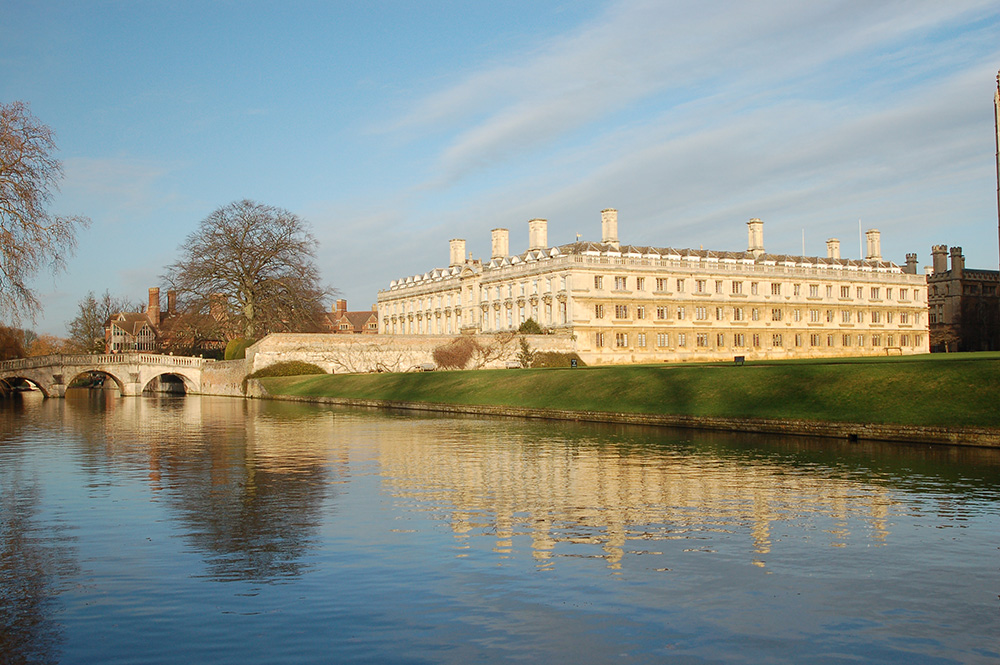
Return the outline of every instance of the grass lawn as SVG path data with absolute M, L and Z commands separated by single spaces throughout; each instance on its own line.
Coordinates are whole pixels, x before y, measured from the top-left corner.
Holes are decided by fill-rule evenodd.
M 275 394 L 458 404 L 496 405 L 577 410 L 702 416 L 739 417 L 917 425 L 1000 427 L 1000 353 L 965 353 L 897 357 L 747 362 L 742 368 L 729 363 L 638 365 L 548 369 L 441 371 L 423 373 L 281 377 L 260 379 L 265 388 Z

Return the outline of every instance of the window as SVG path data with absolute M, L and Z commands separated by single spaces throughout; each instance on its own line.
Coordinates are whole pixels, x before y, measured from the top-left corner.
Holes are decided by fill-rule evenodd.
M 686 312 L 684 307 L 678 307 L 677 310 L 677 319 L 680 320 L 684 320 Z
M 696 307 L 696 320 L 702 321 L 707 319 L 707 311 L 705 307 Z
M 886 287 L 886 299 L 888 300 L 892 300 L 892 296 L 893 292 L 891 288 Z
M 733 321 L 744 321 L 744 312 L 743 308 L 733 308 Z
M 809 287 L 809 297 L 819 297 L 819 285 L 815 284 L 811 284 Z
M 825 318 L 827 323 L 832 323 L 834 320 L 834 311 L 832 310 L 826 310 L 826 313 Z
M 636 308 L 636 318 L 640 320 L 645 319 L 645 306 L 639 304 Z
M 881 322 L 881 312 L 877 311 L 873 311 L 871 314 L 871 323 L 876 324 Z
M 627 290 L 627 277 L 619 276 L 614 277 L 615 285 L 615 290 Z
M 754 321 L 758 321 L 760 317 L 759 310 L 758 308 L 752 308 L 751 311 L 751 320 Z
M 842 336 L 842 346 L 847 347 L 851 346 L 851 335 L 846 334 Z
M 657 306 L 656 311 L 656 318 L 659 320 L 664 320 L 668 318 L 668 306 Z
M 783 346 L 783 342 L 781 334 L 776 333 L 772 335 L 772 347 L 777 347 L 779 348 Z
M 720 321 L 724 320 L 723 319 L 723 308 L 721 307 L 716 307 L 715 310 L 715 320 Z
M 757 295 L 758 293 L 758 283 L 756 282 L 751 282 L 751 294 L 753 295 Z
M 735 333 L 734 336 L 734 346 L 740 348 L 745 347 L 745 334 L 741 333 Z
M 850 286 L 840 286 L 840 297 L 846 299 L 850 298 Z
M 863 323 L 864 321 L 864 312 L 862 311 L 858 311 L 857 314 L 857 323 Z
M 861 347 L 864 346 L 864 336 L 862 335 L 858 335 L 857 338 L 857 346 Z
M 870 291 L 871 299 L 876 300 L 880 298 L 880 291 L 879 287 L 871 287 Z
M 801 294 L 801 285 L 799 284 L 794 284 L 793 287 L 793 295 L 796 296 L 800 296 Z
M 716 345 L 719 347 L 724 347 L 725 345 L 725 336 L 722 332 L 717 334 Z
M 753 334 L 752 337 L 752 344 L 754 348 L 759 348 L 761 347 L 761 343 L 760 336 L 759 334 Z
M 800 322 L 802 318 L 801 314 L 801 310 L 797 309 L 796 309 L 794 310 L 793 311 L 793 320 L 796 322 Z
M 657 346 L 661 348 L 669 346 L 669 333 L 657 333 Z
M 899 292 L 899 299 L 902 300 L 907 300 L 908 298 L 908 289 L 904 288 L 901 288 Z
M 820 320 L 820 314 L 819 310 L 815 309 L 809 310 L 810 316 L 810 323 L 818 323 Z
M 863 287 L 858 286 L 860 287 L 856 287 L 856 298 L 860 300 L 861 299 L 863 299 Z
M 771 295 L 776 296 L 781 296 L 781 283 L 771 283 Z
M 646 347 L 646 333 L 637 333 L 637 346 L 644 348 Z
M 738 281 L 732 281 L 732 294 L 742 294 L 742 282 Z
M 721 280 L 716 280 L 715 283 L 715 293 L 720 294 L 724 293 L 723 292 L 723 281 Z
M 816 347 L 820 346 L 820 335 L 814 333 L 810 335 L 810 347 Z
M 800 334 L 795 334 L 794 339 L 794 343 L 795 347 L 801 347 L 802 345 L 802 335 Z
M 903 346 L 910 346 L 910 340 L 909 335 L 902 335 L 900 338 L 900 345 Z
M 595 347 L 599 348 L 604 346 L 604 332 L 597 332 L 595 335 Z
M 603 304 L 595 304 L 595 318 L 600 319 L 604 318 L 604 308 Z
M 833 293 L 833 289 L 832 285 L 827 285 L 825 290 L 826 292 L 826 297 L 828 298 L 832 298 Z
M 871 341 L 871 345 L 876 347 L 881 346 L 881 336 L 876 334 L 877 335 L 872 335 Z
M 833 347 L 834 345 L 834 337 L 832 334 L 828 334 L 830 335 L 827 335 L 827 346 L 829 347 Z
M 677 279 L 676 282 L 676 288 L 677 292 L 684 292 L 684 280 L 682 279 Z
M 899 316 L 899 320 L 900 324 L 908 324 L 908 313 L 906 312 L 900 312 Z
M 886 345 L 891 347 L 895 346 L 894 341 L 894 336 L 892 335 L 887 335 Z
M 636 290 L 640 291 L 644 290 L 644 284 L 645 278 L 643 277 L 637 277 L 636 280 Z
M 847 310 L 843 310 L 841 314 L 842 314 L 841 319 L 842 323 L 849 324 L 851 321 L 851 313 Z
M 666 283 L 669 281 L 665 278 L 656 278 L 656 291 L 664 291 L 668 290 L 668 284 Z
M 709 337 L 708 333 L 696 333 L 696 346 L 701 347 L 707 347 L 709 344 Z
M 628 305 L 615 305 L 615 319 L 628 319 Z
M 696 281 L 696 293 L 706 293 L 706 280 L 700 279 Z
M 619 348 L 624 348 L 628 346 L 628 334 L 624 332 L 619 332 L 615 334 L 615 346 Z
M 594 288 L 597 289 L 602 289 L 603 287 L 603 277 L 601 276 L 595 276 L 594 279 Z
M 677 338 L 677 345 L 681 347 L 685 347 L 686 345 L 686 334 L 684 333 L 678 333 Z
M 782 310 L 779 308 L 775 308 L 771 310 L 771 321 L 782 321 Z

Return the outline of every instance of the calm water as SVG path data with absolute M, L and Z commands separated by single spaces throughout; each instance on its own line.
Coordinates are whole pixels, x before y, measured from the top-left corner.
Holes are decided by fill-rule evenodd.
M 125 398 L 84 394 L 46 402 L 34 394 L 0 408 L 0 663 L 316 663 L 618 662 L 721 663 L 971 663 L 1000 661 L 1000 458 L 995 451 L 867 445 L 495 419 L 445 418 L 217 398 L 175 397 Z

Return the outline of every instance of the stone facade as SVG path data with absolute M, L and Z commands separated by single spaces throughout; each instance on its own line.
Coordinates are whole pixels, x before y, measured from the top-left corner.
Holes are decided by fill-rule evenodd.
M 933 264 L 928 276 L 929 329 L 931 351 L 977 351 L 1000 350 L 1000 271 L 973 269 L 966 268 L 962 248 L 936 244 L 932 249 Z M 949 255 L 951 260 L 950 270 L 948 264 Z
M 493 229 L 490 260 L 467 259 L 464 239 L 450 240 L 450 266 L 391 282 L 378 296 L 377 308 L 382 335 L 399 337 L 514 331 L 529 317 L 544 328 L 573 338 L 576 352 L 589 364 L 731 359 L 734 355 L 753 359 L 926 353 L 929 348 L 926 277 L 916 274 L 916 255 L 908 255 L 904 267 L 882 259 L 878 230 L 868 230 L 865 259 L 841 259 L 839 240 L 829 239 L 826 258 L 768 254 L 764 249 L 763 224 L 758 218 L 748 221 L 748 249 L 740 252 L 663 248 L 620 244 L 617 211 L 609 208 L 601 213 L 602 241 L 548 246 L 546 220 L 530 220 L 528 251 L 510 255 L 508 229 Z

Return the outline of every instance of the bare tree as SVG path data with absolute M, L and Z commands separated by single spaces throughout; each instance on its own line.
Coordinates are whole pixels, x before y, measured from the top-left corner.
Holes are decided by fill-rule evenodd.
M 303 220 L 289 211 L 243 199 L 218 209 L 206 218 L 181 246 L 181 258 L 167 268 L 164 278 L 190 303 L 197 303 L 201 312 L 208 313 L 222 300 L 226 309 L 225 315 L 231 334 L 256 340 L 273 331 L 319 331 L 319 319 L 323 312 L 323 301 L 332 292 L 321 284 L 315 261 L 316 241 Z
M 46 210 L 62 176 L 62 164 L 53 155 L 56 149 L 52 130 L 32 115 L 27 104 L 17 101 L 10 104 L 0 104 L 0 313 L 16 318 L 37 313 L 41 305 L 29 284 L 34 275 L 44 267 L 58 273 L 64 266 L 66 257 L 75 249 L 77 228 L 86 228 L 90 222 L 86 217 L 52 215 Z
M 79 353 L 103 353 L 105 349 L 105 326 L 111 316 L 121 312 L 138 311 L 140 306 L 123 297 L 111 295 L 107 290 L 99 299 L 94 296 L 93 292 L 89 292 L 78 304 L 78 315 L 67 325 L 71 344 Z

